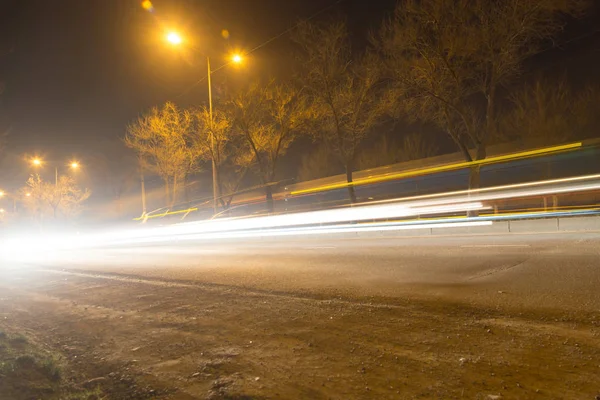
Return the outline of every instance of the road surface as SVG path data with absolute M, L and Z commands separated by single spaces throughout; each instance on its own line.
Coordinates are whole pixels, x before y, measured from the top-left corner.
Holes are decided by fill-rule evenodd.
M 550 233 L 544 234 L 465 235 L 401 238 L 392 236 L 367 238 L 352 236 L 189 242 L 135 247 L 119 247 L 72 252 L 32 265 L 6 265 L 0 277 L 0 329 L 28 331 L 55 348 L 88 379 L 100 377 L 101 388 L 110 398 L 211 399 L 407 399 L 418 398 L 515 399 L 593 399 L 600 394 L 600 233 Z

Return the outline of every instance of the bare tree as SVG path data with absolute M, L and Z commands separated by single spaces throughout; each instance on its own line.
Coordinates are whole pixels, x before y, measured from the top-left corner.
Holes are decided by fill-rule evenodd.
M 74 179 L 68 176 L 62 176 L 59 180 L 59 189 L 61 193 L 61 200 L 59 204 L 60 210 L 63 216 L 68 219 L 75 217 L 81 213 L 83 209 L 83 204 L 91 195 L 91 191 L 87 189 L 82 189 L 75 183 Z
M 372 148 L 360 152 L 357 158 L 357 167 L 360 169 L 366 169 L 431 157 L 435 156 L 438 152 L 438 148 L 433 142 L 426 140 L 424 136 L 418 133 L 410 133 L 402 137 L 401 140 L 389 139 L 388 135 L 382 136 L 375 144 Z
M 272 186 L 276 178 L 277 169 L 280 159 L 302 130 L 303 125 L 307 119 L 308 110 L 302 93 L 294 87 L 287 85 L 279 85 L 272 82 L 263 87 L 256 83 L 251 85 L 249 89 L 241 92 L 231 100 L 231 104 L 234 112 L 236 129 L 245 140 L 254 155 L 261 181 L 264 186 L 268 211 L 273 213 L 274 207 L 272 193 Z
M 50 216 L 56 219 L 62 216 L 66 219 L 71 219 L 76 216 L 81 212 L 83 203 L 90 197 L 91 193 L 88 189 L 82 189 L 78 186 L 73 178 L 69 176 L 60 176 L 58 182 L 51 183 L 44 181 L 37 174 L 31 176 L 27 182 L 25 187 L 20 191 L 20 197 L 26 209 L 38 222 L 42 223 L 44 219 Z
M 231 152 L 220 172 L 221 196 L 221 203 L 224 210 L 229 209 L 234 198 L 247 175 L 255 163 L 255 155 L 246 143 L 238 139 L 230 144 Z
M 305 23 L 299 26 L 294 39 L 303 50 L 303 56 L 300 61 L 302 68 L 302 78 L 311 99 L 312 115 L 314 123 L 314 134 L 323 141 L 345 168 L 349 196 L 352 203 L 357 201 L 352 176 L 355 166 L 357 151 L 364 140 L 372 131 L 384 112 L 378 91 L 381 87 L 378 59 L 369 54 L 353 58 L 346 25 L 343 21 L 321 26 Z
M 163 179 L 165 187 L 166 202 L 169 207 L 176 203 L 179 185 L 193 169 L 198 155 L 194 153 L 192 130 L 192 115 L 187 111 L 182 111 L 173 103 L 167 102 L 160 108 L 155 107 L 128 126 L 125 141 L 126 145 L 134 150 L 143 164 L 144 170 L 155 172 Z
M 6 120 L 5 115 L 2 98 L 6 86 L 4 82 L 0 81 L 0 157 L 2 156 L 6 146 L 9 133 L 10 129 L 10 126 Z
M 216 173 L 219 195 L 219 201 L 224 210 L 228 209 L 233 199 L 233 195 L 239 188 L 247 172 L 254 162 L 254 155 L 246 141 L 237 134 L 234 128 L 234 117 L 232 109 L 223 104 L 213 112 L 212 123 L 209 111 L 206 106 L 192 111 L 196 125 L 194 139 L 195 153 L 201 161 L 210 161 L 215 160 Z
M 504 0 L 500 1 L 480 0 L 406 0 L 399 3 L 392 18 L 384 23 L 377 42 L 396 84 L 396 95 L 408 114 L 418 119 L 436 123 L 454 140 L 468 162 L 486 158 L 486 146 L 497 128 L 497 107 L 498 88 L 508 84 L 519 75 L 524 60 L 539 51 L 544 40 L 553 36 L 562 29 L 565 15 L 577 15 L 585 6 L 586 0 Z M 472 167 L 469 185 L 474 188 L 479 186 L 479 167 Z
M 336 175 L 342 172 L 341 166 L 337 159 L 332 160 L 331 155 L 331 150 L 327 148 L 325 144 L 321 143 L 317 148 L 306 154 L 301 159 L 298 175 L 298 180 L 301 182 Z
M 564 80 L 548 82 L 540 79 L 533 83 L 512 94 L 511 98 L 512 106 L 500 122 L 498 136 L 500 140 L 521 140 L 534 146 L 563 143 L 569 140 L 583 139 L 589 136 L 592 127 L 598 119 L 596 107 L 600 98 L 600 92 L 597 88 L 589 87 L 577 94 Z

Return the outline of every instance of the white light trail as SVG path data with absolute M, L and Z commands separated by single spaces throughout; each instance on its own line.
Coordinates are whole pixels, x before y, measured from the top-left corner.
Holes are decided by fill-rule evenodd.
M 161 227 L 147 227 L 81 235 L 58 235 L 17 237 L 0 244 L 0 258 L 13 259 L 42 260 L 65 251 L 94 247 L 139 245 L 186 240 L 195 240 L 306 235 L 328 234 L 350 232 L 365 232 L 458 227 L 490 225 L 491 221 L 472 220 L 468 219 L 458 220 L 439 219 L 422 222 L 413 219 L 419 216 L 430 218 L 448 215 L 464 214 L 469 211 L 491 209 L 495 200 L 600 190 L 600 174 L 509 185 L 466 191 L 459 191 L 403 198 L 390 201 L 354 205 L 336 209 L 257 217 L 219 219 L 177 224 Z M 398 219 L 412 220 L 403 222 L 380 222 Z

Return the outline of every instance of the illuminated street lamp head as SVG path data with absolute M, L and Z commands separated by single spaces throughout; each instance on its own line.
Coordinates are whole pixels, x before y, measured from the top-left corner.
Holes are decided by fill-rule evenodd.
M 78 169 L 79 167 L 79 163 L 75 161 L 74 161 L 70 163 L 70 167 L 73 169 Z
M 33 159 L 32 159 L 31 163 L 35 166 L 41 166 L 43 162 L 39 158 L 35 158 Z
M 182 43 L 182 38 L 178 33 L 174 32 L 169 32 L 166 36 L 166 40 L 170 43 L 174 45 L 178 45 Z
M 236 64 L 238 64 L 242 63 L 243 59 L 243 57 L 239 54 L 233 54 L 231 57 L 231 61 Z

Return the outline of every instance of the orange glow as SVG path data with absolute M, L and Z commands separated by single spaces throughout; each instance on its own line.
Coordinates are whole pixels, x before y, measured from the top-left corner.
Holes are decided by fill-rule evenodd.
M 44 163 L 43 162 L 42 160 L 38 158 L 35 158 L 31 160 L 31 163 L 35 166 L 40 166 Z
M 152 11 L 153 10 L 153 6 L 151 1 L 149 0 L 143 0 L 141 4 L 144 9 L 148 11 Z
M 79 163 L 75 161 L 74 161 L 70 163 L 70 167 L 73 169 L 78 169 L 79 167 Z
M 178 45 L 182 43 L 182 37 L 176 32 L 169 32 L 166 36 L 166 40 L 170 43 L 174 45 Z
M 243 57 L 239 54 L 233 54 L 231 57 L 231 61 L 234 63 L 239 64 L 243 61 Z

